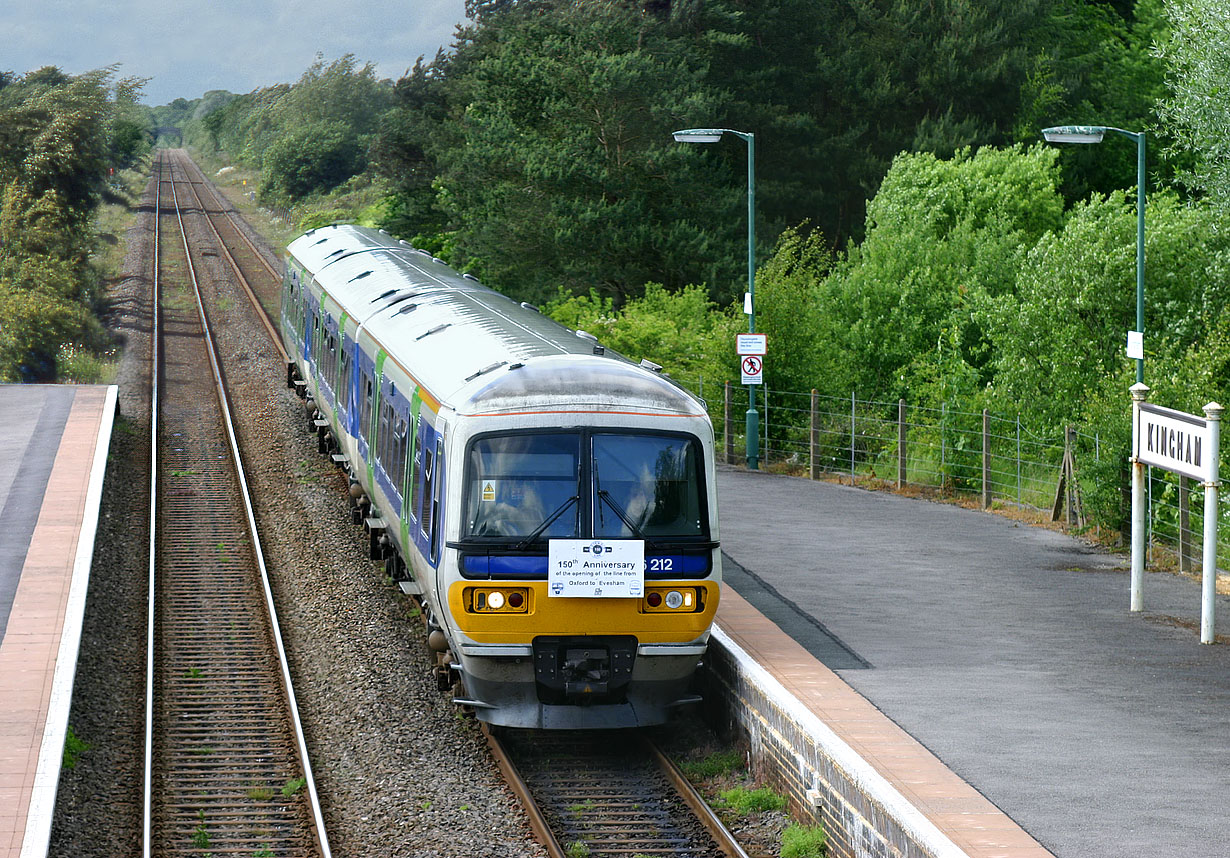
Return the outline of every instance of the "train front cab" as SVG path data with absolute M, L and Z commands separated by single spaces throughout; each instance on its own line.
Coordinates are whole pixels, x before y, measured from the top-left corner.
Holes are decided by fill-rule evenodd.
M 524 429 L 477 433 L 460 445 L 454 485 L 459 485 L 446 556 L 447 596 L 455 647 L 469 702 L 481 720 L 500 725 L 554 729 L 643 726 L 666 722 L 679 705 L 696 700 L 690 682 L 706 646 L 719 597 L 720 567 L 712 486 L 712 441 L 707 422 L 688 421 L 694 431 L 681 430 L 679 418 L 654 427 L 620 426 Z M 560 583 L 549 576 L 549 547 L 551 539 L 643 542 L 646 569 L 640 597 L 559 596 Z

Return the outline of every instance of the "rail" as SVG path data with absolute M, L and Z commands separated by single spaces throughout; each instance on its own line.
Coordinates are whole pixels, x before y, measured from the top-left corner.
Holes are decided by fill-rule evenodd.
M 157 170 L 154 282 L 155 332 L 152 360 L 153 416 L 151 434 L 150 572 L 147 653 L 143 854 L 197 854 L 237 849 L 275 854 L 331 853 L 305 741 L 218 356 L 175 186 L 174 166 L 160 159 Z M 169 177 L 174 218 L 182 238 L 184 266 L 192 288 L 192 304 L 172 295 L 172 314 L 181 343 L 193 339 L 185 329 L 194 309 L 219 411 L 212 416 L 182 416 L 208 398 L 190 389 L 192 369 L 185 352 L 176 352 L 180 375 L 167 373 L 167 316 L 162 309 L 163 169 Z M 234 485 L 222 486 L 218 473 L 203 473 L 220 457 L 207 439 L 211 420 L 221 429 Z M 182 506 L 176 519 L 172 508 L 184 498 L 209 500 L 211 504 Z M 238 505 L 244 510 L 238 532 L 227 529 Z M 265 614 L 264 630 L 244 626 L 251 616 Z M 160 527 L 160 516 L 170 512 L 179 529 Z M 306 815 L 294 795 L 305 787 L 308 798 Z M 169 407 L 182 426 L 161 417 Z M 259 672 L 257 665 L 268 665 L 269 675 Z M 155 804 L 162 824 L 155 827 Z M 284 752 L 281 737 L 291 735 Z M 165 471 L 178 462 L 180 471 Z

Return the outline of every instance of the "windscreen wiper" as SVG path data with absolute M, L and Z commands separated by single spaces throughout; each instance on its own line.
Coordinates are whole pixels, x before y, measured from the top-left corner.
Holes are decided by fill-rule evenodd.
M 629 515 L 607 490 L 599 489 L 597 493 L 600 500 L 606 502 L 633 534 L 644 541 L 646 546 L 657 551 L 660 547 L 648 537 L 644 533 L 631 519 Z
M 579 495 L 573 495 L 567 499 L 552 513 L 529 535 L 516 546 L 516 550 L 523 550 L 528 547 L 534 542 L 571 506 L 579 500 Z

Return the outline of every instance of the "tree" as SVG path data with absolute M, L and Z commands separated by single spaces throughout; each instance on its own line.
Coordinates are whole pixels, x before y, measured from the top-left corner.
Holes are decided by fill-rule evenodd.
M 1166 79 L 1171 94 L 1161 104 L 1160 113 L 1177 147 L 1195 157 L 1195 166 L 1182 176 L 1194 191 L 1206 194 L 1212 203 L 1224 211 L 1230 208 L 1230 3 L 1225 0 L 1167 0 L 1165 10 L 1171 26 L 1169 36 L 1159 46 L 1159 52 L 1166 64 Z
M 933 383 L 934 392 L 970 394 L 989 379 L 990 342 L 971 310 L 978 295 L 997 296 L 1014 292 L 1018 266 L 1041 234 L 1060 225 L 1063 205 L 1057 189 L 1059 178 L 1053 149 L 1016 147 L 962 150 L 946 161 L 925 153 L 898 155 L 868 209 L 865 240 L 854 246 L 815 292 L 821 347 L 816 377 L 869 398 L 898 398 L 917 381 Z M 938 381 L 965 379 L 962 390 L 953 390 Z
M 669 131 L 713 117 L 715 96 L 679 41 L 627 3 L 569 4 L 541 16 L 518 4 L 496 16 L 500 25 L 469 29 L 448 64 L 447 113 L 440 128 L 420 127 L 414 140 L 439 171 L 433 182 L 436 206 L 445 214 L 456 250 L 455 263 L 479 269 L 484 279 L 522 298 L 538 302 L 555 294 L 558 286 L 583 293 L 594 287 L 620 301 L 637 294 L 646 281 L 661 279 L 669 289 L 704 281 L 719 295 L 730 295 L 738 274 L 742 236 L 740 183 L 714 171 L 704 154 L 672 142 Z

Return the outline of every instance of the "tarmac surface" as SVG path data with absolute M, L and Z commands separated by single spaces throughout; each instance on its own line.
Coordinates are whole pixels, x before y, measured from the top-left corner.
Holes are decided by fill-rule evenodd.
M 1230 772 L 1230 646 L 1199 644 L 1200 583 L 1166 573 L 1149 573 L 1144 580 L 1144 613 L 1130 613 L 1127 557 L 1104 552 L 1076 539 L 996 515 L 835 484 L 720 467 L 718 477 L 725 579 L 743 596 L 1060 858 L 1230 855 L 1230 815 L 1222 810 Z M 1219 630 L 1230 634 L 1230 598 L 1218 597 Z

